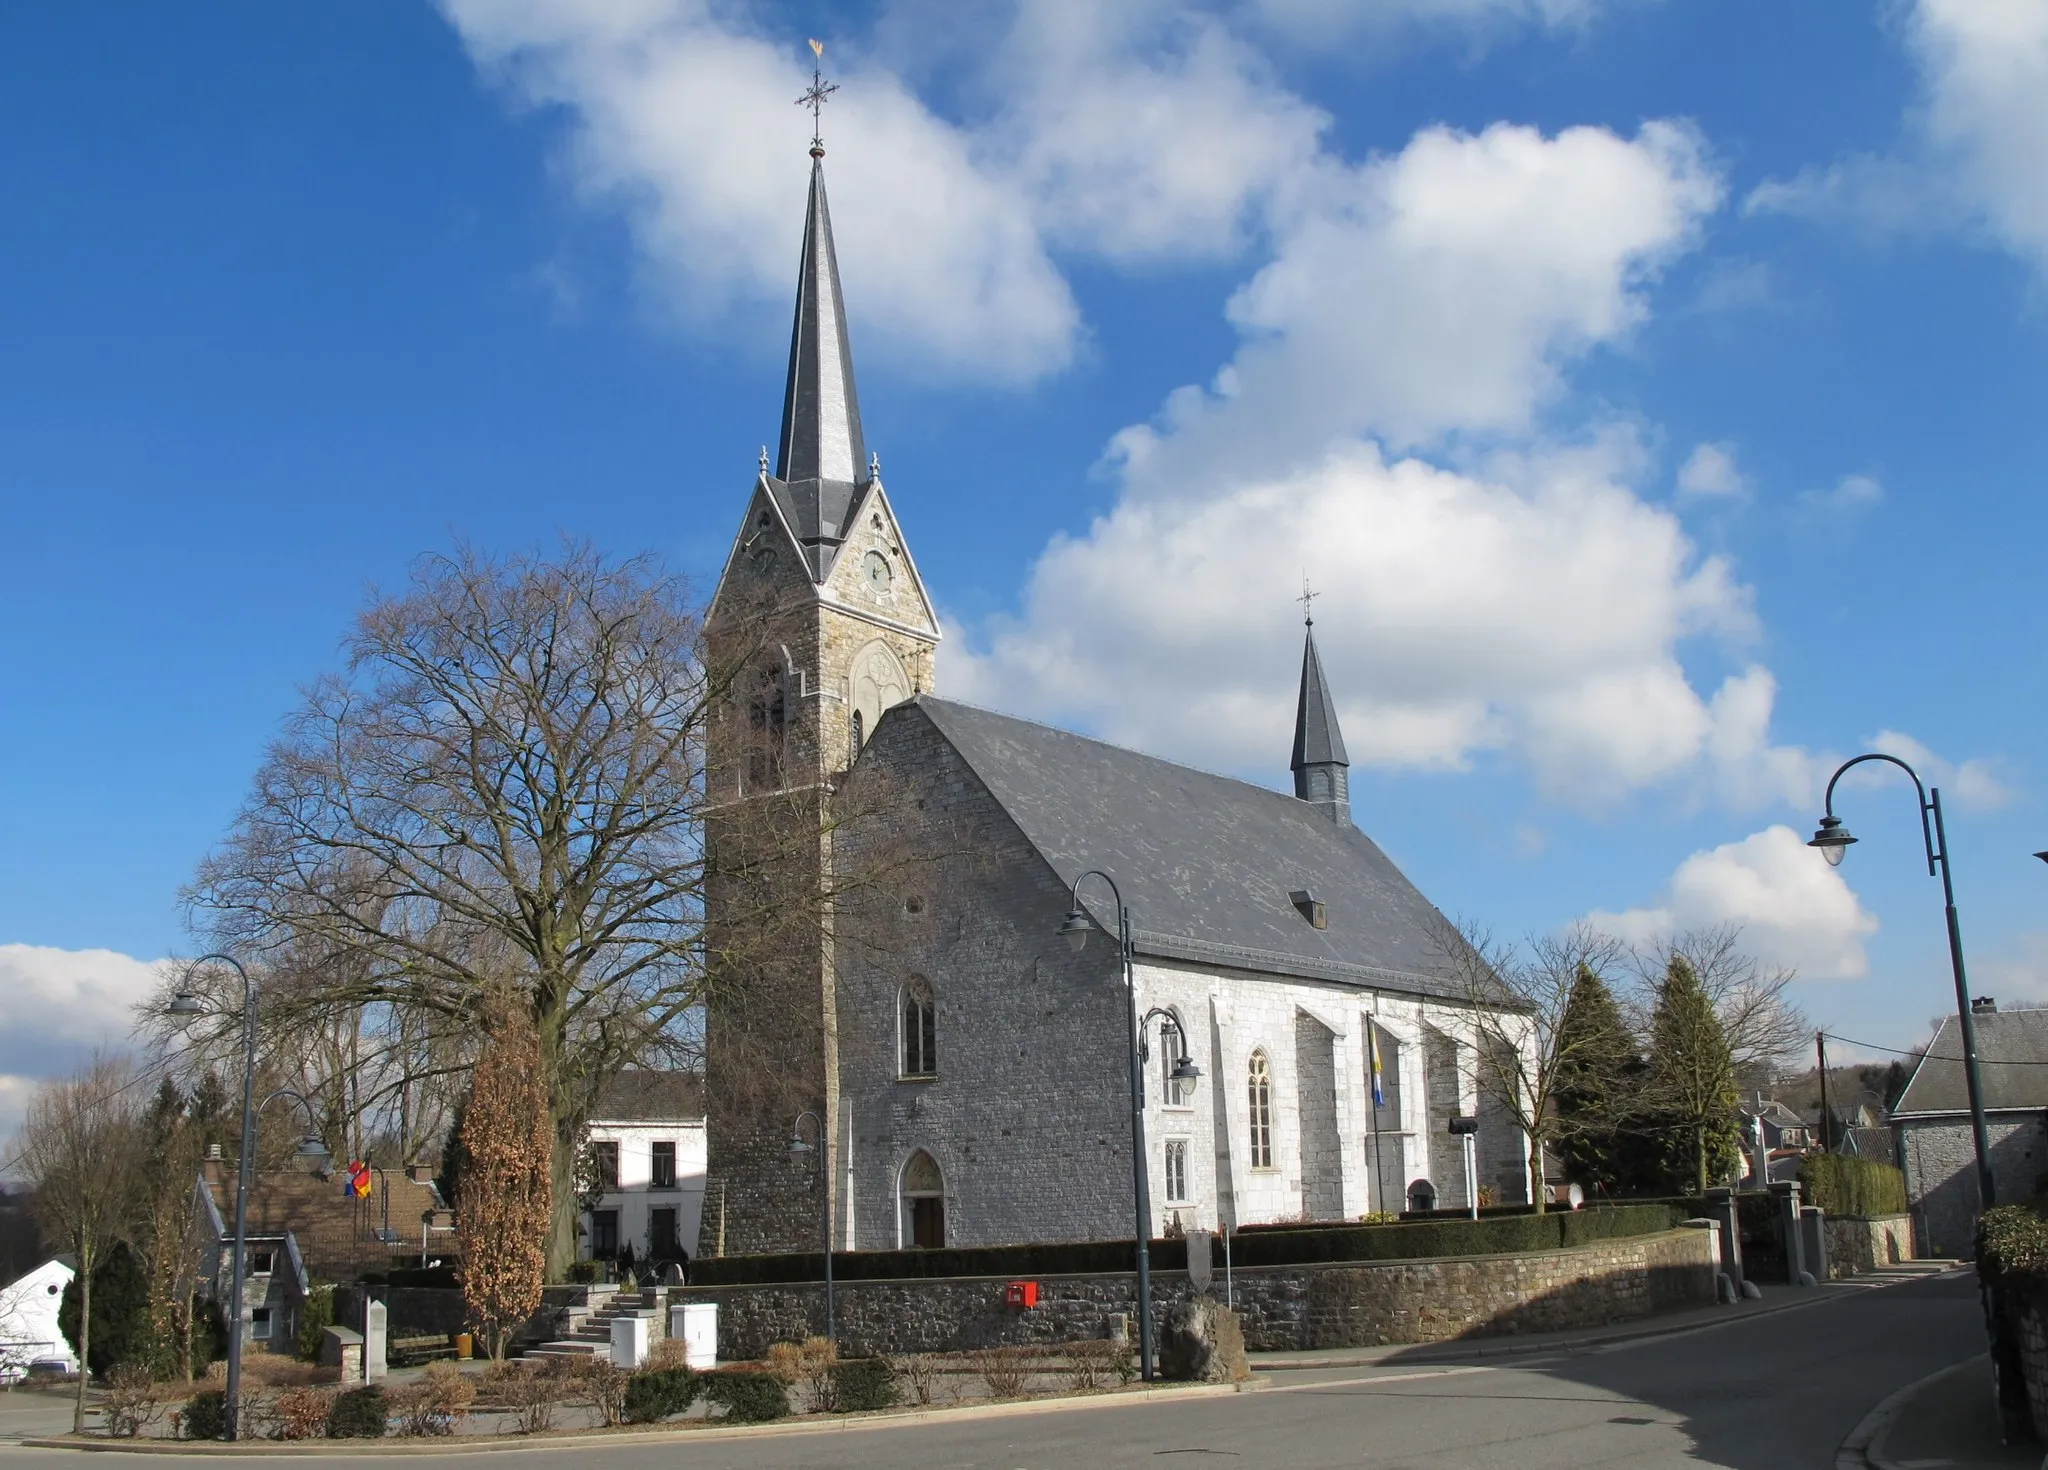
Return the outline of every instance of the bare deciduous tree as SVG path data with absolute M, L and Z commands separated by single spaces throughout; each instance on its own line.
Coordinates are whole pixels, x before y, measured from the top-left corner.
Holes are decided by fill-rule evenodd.
M 64 1243 L 76 1261 L 80 1293 L 78 1356 L 81 1370 L 74 1405 L 73 1433 L 84 1433 L 90 1338 L 92 1277 L 104 1254 L 131 1229 L 137 1199 L 134 1176 L 142 1145 L 140 1120 L 147 1097 L 134 1066 L 124 1059 L 99 1054 L 75 1076 L 43 1084 L 29 1102 L 17 1145 L 22 1168 L 36 1190 L 36 1207 L 49 1234 Z
M 1786 994 L 1797 973 L 1791 968 L 1766 966 L 1742 946 L 1742 926 L 1731 923 L 1678 932 L 1633 945 L 1629 951 L 1641 986 L 1636 1001 L 1640 1013 L 1639 1029 L 1649 1034 L 1649 1013 L 1674 957 L 1684 959 L 1713 1009 L 1737 1072 L 1767 1076 L 1789 1059 L 1804 1053 L 1812 1040 L 1812 1024 Z
M 1579 1057 L 1601 1041 L 1567 1024 L 1573 991 L 1582 968 L 1605 974 L 1619 963 L 1625 951 L 1618 942 L 1585 925 L 1575 925 L 1559 934 L 1530 936 L 1518 946 L 1501 943 L 1476 924 L 1445 922 L 1436 939 L 1441 968 L 1469 1013 L 1475 1040 L 1471 1063 L 1479 1089 L 1510 1113 L 1526 1137 L 1528 1170 L 1537 1213 L 1543 1213 L 1544 1150 L 1564 1126 L 1556 1105 L 1559 1092 Z

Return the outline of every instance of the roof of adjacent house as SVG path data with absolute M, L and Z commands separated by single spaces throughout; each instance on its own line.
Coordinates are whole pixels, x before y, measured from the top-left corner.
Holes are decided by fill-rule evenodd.
M 1977 1013 L 1973 1016 L 1985 1110 L 2048 1109 L 2048 1008 Z M 1893 1118 L 1967 1113 L 1969 1107 L 1957 1017 L 1945 1017 L 1892 1112 Z
M 957 752 L 1063 883 L 1093 868 L 1111 873 L 1131 911 L 1135 949 L 1149 956 L 1467 1000 L 1462 982 L 1451 977 L 1448 947 L 1459 944 L 1443 917 L 1371 839 L 1348 822 L 1333 821 L 1326 809 L 1248 782 L 1212 774 L 1032 722 L 921 694 L 891 710 L 885 720 L 924 719 Z M 1084 884 L 1081 899 L 1099 926 L 1114 933 L 1115 915 L 1104 886 Z M 1328 927 L 1318 930 L 1291 896 L 1301 892 L 1323 905 Z
M 593 1122 L 673 1122 L 702 1120 L 705 1112 L 702 1074 L 693 1071 L 629 1068 L 617 1073 L 601 1091 L 589 1114 Z
M 341 1174 L 324 1177 L 296 1172 L 262 1173 L 252 1177 L 248 1201 L 248 1234 L 257 1237 L 281 1237 L 288 1231 L 294 1236 L 309 1273 L 318 1279 L 344 1280 L 362 1272 L 387 1270 L 392 1254 L 418 1255 L 423 1222 L 432 1215 L 440 1225 L 448 1223 L 445 1204 L 432 1184 L 412 1181 L 401 1171 L 376 1170 L 369 1198 L 357 1200 L 347 1194 Z M 234 1172 L 207 1170 L 201 1174 L 225 1233 L 233 1219 L 235 1180 Z M 388 1244 L 377 1237 L 387 1223 L 397 1238 Z

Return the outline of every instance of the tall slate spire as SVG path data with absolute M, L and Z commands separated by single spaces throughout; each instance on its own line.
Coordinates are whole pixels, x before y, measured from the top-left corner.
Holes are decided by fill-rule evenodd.
M 771 485 L 804 551 L 814 578 L 822 582 L 872 477 L 860 419 L 853 367 L 822 167 L 823 146 L 814 140 L 811 152 L 813 161 L 778 456 Z
M 1335 706 L 1322 670 L 1313 635 L 1313 617 L 1305 619 L 1307 624 L 1291 765 L 1296 797 L 1323 808 L 1333 820 L 1348 825 L 1351 821 L 1348 793 L 1348 761 Z

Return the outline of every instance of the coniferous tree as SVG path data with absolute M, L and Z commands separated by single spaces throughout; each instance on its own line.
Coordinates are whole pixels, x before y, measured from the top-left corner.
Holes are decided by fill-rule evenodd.
M 1568 1178 L 1592 1190 L 1611 1195 L 1648 1185 L 1653 1171 L 1640 1116 L 1643 1064 L 1621 1008 L 1609 986 L 1592 967 L 1582 964 L 1577 971 L 1561 1028 L 1565 1039 L 1560 1048 L 1560 1078 L 1556 1095 L 1557 1145 Z
M 1737 1109 L 1739 1100 L 1731 1050 L 1716 1011 L 1691 964 L 1682 955 L 1672 954 L 1656 996 L 1647 1072 L 1648 1102 L 1663 1136 L 1666 1167 L 1674 1186 L 1702 1193 L 1710 1182 L 1727 1174 L 1741 1158 L 1741 1127 Z

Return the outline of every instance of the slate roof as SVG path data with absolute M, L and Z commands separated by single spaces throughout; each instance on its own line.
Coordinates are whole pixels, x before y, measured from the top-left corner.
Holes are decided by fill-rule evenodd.
M 1294 743 L 1290 769 L 1298 773 L 1313 764 L 1349 765 L 1333 700 L 1321 669 L 1311 624 L 1305 640 Z
M 629 1068 L 618 1073 L 601 1091 L 589 1114 L 592 1122 L 654 1122 L 695 1121 L 705 1118 L 703 1079 L 697 1072 Z
M 1985 1012 L 1973 1015 L 1986 1111 L 2048 1109 L 2048 1009 Z M 1967 1113 L 1968 1101 L 1962 1059 L 1963 1052 L 1956 1016 L 1946 1016 L 1893 1111 L 1892 1118 Z
M 1442 916 L 1366 834 L 1295 797 L 1038 724 L 921 694 L 891 710 L 885 719 L 924 718 L 954 748 L 1058 876 L 1069 884 L 1086 869 L 1103 868 L 1115 878 L 1132 913 L 1135 947 L 1145 955 L 1455 999 L 1465 998 L 1444 972 Z M 1083 905 L 1111 933 L 1116 923 L 1106 888 L 1094 881 L 1083 887 Z M 1303 889 L 1326 905 L 1327 929 L 1316 930 L 1288 896 Z
M 317 1279 L 347 1281 L 364 1272 L 388 1270 L 393 1255 L 417 1255 L 421 1249 L 422 1223 L 430 1217 L 439 1225 L 452 1220 L 434 1185 L 411 1181 L 401 1169 L 375 1172 L 371 1197 L 359 1201 L 348 1196 L 340 1173 L 325 1178 L 296 1172 L 260 1173 L 252 1178 L 248 1204 L 248 1233 L 256 1237 L 279 1237 L 289 1230 L 295 1237 L 307 1270 Z M 201 1176 L 226 1235 L 232 1228 L 235 1184 L 234 1172 L 205 1169 Z M 387 1244 L 376 1237 L 387 1220 L 397 1239 Z
M 778 456 L 774 475 L 763 479 L 800 547 L 812 579 L 823 582 L 871 481 L 823 176 L 821 150 L 814 154 Z

